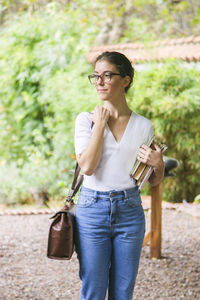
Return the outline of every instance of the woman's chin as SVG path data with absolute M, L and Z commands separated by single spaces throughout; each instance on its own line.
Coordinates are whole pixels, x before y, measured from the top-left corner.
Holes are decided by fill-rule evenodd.
M 107 99 L 107 97 L 105 95 L 99 94 L 99 98 L 103 101 L 106 101 Z

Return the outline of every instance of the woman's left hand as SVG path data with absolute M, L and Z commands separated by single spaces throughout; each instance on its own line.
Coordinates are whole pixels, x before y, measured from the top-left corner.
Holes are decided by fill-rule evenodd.
M 155 150 L 154 150 L 146 145 L 142 145 L 140 149 L 139 150 L 137 158 L 139 161 L 145 164 L 153 166 L 153 168 L 157 168 L 163 163 L 162 152 L 159 146 L 154 142 L 153 141 L 153 146 Z
M 139 161 L 145 164 L 149 165 L 153 167 L 153 173 L 149 179 L 150 184 L 153 186 L 155 186 L 160 183 L 164 175 L 164 163 L 161 149 L 159 147 L 154 141 L 153 144 L 155 150 L 152 149 L 146 145 L 142 145 L 140 149 L 139 150 L 138 155 L 137 157 Z

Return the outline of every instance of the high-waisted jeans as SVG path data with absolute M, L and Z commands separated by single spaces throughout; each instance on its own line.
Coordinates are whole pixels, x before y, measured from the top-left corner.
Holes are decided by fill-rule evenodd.
M 145 229 L 145 220 L 143 208 L 142 208 L 140 195 L 137 187 L 122 191 L 101 192 L 82 187 L 77 205 L 76 214 L 76 249 L 80 265 L 80 277 L 82 281 L 82 286 L 80 300 L 105 300 L 107 290 L 108 290 L 108 300 L 132 300 L 134 287 L 138 269 Z

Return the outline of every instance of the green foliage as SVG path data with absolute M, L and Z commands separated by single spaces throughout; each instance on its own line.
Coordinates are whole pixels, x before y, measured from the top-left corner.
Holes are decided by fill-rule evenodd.
M 72 158 L 74 151 L 73 138 L 75 117 L 82 110 L 91 110 L 95 104 L 94 91 L 88 83 L 87 75 L 91 72 L 91 68 L 86 61 L 85 57 L 91 37 L 95 32 L 95 26 L 87 26 L 80 10 L 75 10 L 63 12 L 56 7 L 50 5 L 45 11 L 40 11 L 30 16 L 26 14 L 17 18 L 5 28 L 1 30 L 0 46 L 0 110 L 1 114 L 0 123 L 0 162 L 2 166 L 1 174 L 5 173 L 5 164 L 9 169 L 20 168 L 20 172 L 15 172 L 17 178 L 24 181 L 23 191 L 28 195 L 29 187 L 34 184 L 40 189 L 45 186 L 51 189 L 50 195 L 55 195 L 62 192 L 62 187 L 53 175 L 52 169 L 68 183 L 70 176 L 64 174 L 62 170 L 70 170 L 74 164 Z M 11 199 L 24 198 L 19 189 L 14 187 L 8 177 L 6 183 L 1 188 L 5 195 L 11 195 L 5 187 L 9 185 L 15 192 Z M 31 178 L 26 176 L 28 169 L 31 174 Z M 21 186 L 17 182 L 14 186 Z M 49 177 L 45 173 L 49 171 Z M 10 162 L 13 168 L 9 166 Z
M 25 15 L 11 24 L 8 28 L 2 31 L 1 43 L 3 46 L 0 50 L 0 88 L 1 108 L 2 116 L 0 125 L 2 129 L 1 138 L 2 145 L 1 154 L 5 159 L 12 160 L 20 159 L 20 163 L 27 160 L 30 155 L 40 153 L 46 158 L 50 156 L 57 146 L 58 139 L 61 132 L 68 132 L 73 126 L 74 117 L 81 107 L 79 106 L 82 95 L 77 100 L 77 95 L 78 83 L 81 82 L 82 89 L 87 89 L 87 81 L 86 74 L 88 74 L 90 68 L 87 64 L 84 57 L 89 43 L 89 38 L 87 26 L 84 26 L 84 21 L 77 24 L 76 20 L 81 18 L 80 12 L 73 11 L 68 14 L 61 12 L 55 12 L 55 9 L 49 9 L 44 12 L 40 12 L 32 16 Z M 81 38 L 79 34 L 81 30 L 86 30 Z M 86 97 L 87 92 L 82 94 Z
M 81 11 L 81 17 L 83 21 L 89 25 L 98 25 L 98 33 L 103 27 L 103 32 L 107 27 L 108 31 L 114 29 L 116 24 L 120 24 L 119 30 L 123 28 L 122 32 L 118 37 L 120 38 L 115 42 L 124 41 L 149 41 L 155 38 L 166 39 L 174 37 L 179 37 L 193 35 L 199 35 L 200 27 L 200 4 L 199 0 L 187 1 L 142 0 L 125 0 L 97 0 L 93 1 L 81 0 L 72 0 L 68 1 L 62 0 L 54 0 L 54 3 L 50 0 L 1 0 L 0 7 L 0 24 L 6 22 L 7 19 L 11 19 L 15 13 L 21 14 L 25 11 L 31 14 L 31 13 L 49 5 L 54 6 L 59 6 L 62 10 L 67 12 L 71 10 Z
M 85 61 L 85 55 L 97 31 L 95 24 L 97 14 L 93 14 L 91 18 L 87 18 L 88 11 L 82 0 L 80 8 L 74 3 L 63 11 L 58 5 L 52 4 L 45 9 L 32 14 L 23 14 L 14 18 L 6 27 L 2 27 L 0 34 L 0 136 L 1 141 L 0 149 L 1 200 L 9 203 L 30 201 L 30 188 L 34 187 L 39 191 L 48 191 L 51 198 L 62 197 L 66 191 L 64 187 L 68 187 L 71 180 L 70 170 L 74 167 L 75 163 L 72 159 L 74 152 L 73 138 L 74 132 L 74 119 L 80 111 L 91 111 L 98 102 L 95 90 L 88 82 L 87 75 L 92 72 L 92 67 Z M 185 198 L 190 201 L 199 193 L 198 180 L 200 174 L 198 150 L 200 142 L 199 125 L 200 78 L 199 71 L 188 70 L 179 63 L 172 62 L 160 67 L 152 64 L 150 71 L 137 72 L 134 86 L 129 95 L 129 104 L 137 112 L 152 120 L 158 139 L 164 142 L 168 145 L 167 155 L 178 159 L 180 163 L 176 178 L 167 178 L 164 182 L 164 198 L 171 201 L 180 201 Z
M 199 152 L 200 144 L 200 134 L 199 130 L 200 120 L 200 72 L 194 69 L 189 69 L 181 63 L 173 61 L 163 65 L 159 68 L 152 65 L 151 70 L 137 73 L 134 88 L 130 97 L 130 104 L 134 110 L 152 120 L 157 138 L 168 146 L 167 156 L 175 158 L 180 162 L 180 166 L 176 169 L 176 177 L 168 178 L 165 179 L 163 188 L 164 198 L 170 201 L 177 202 L 184 200 L 193 201 L 195 195 L 199 194 L 200 190 L 199 182 L 200 172 Z
M 198 195 L 194 198 L 194 203 L 200 203 L 200 194 Z

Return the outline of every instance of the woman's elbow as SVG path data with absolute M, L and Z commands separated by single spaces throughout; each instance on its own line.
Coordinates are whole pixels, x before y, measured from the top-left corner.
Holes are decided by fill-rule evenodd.
M 80 164 L 81 171 L 84 175 L 91 176 L 94 172 L 94 171 L 91 167 L 86 165 L 85 166 L 81 166 Z
M 91 176 L 94 172 L 91 170 L 87 169 L 83 169 L 81 168 L 83 174 L 89 176 Z
M 78 155 L 77 157 L 77 161 L 81 169 L 81 172 L 85 175 L 90 176 L 92 175 L 94 171 L 89 164 L 83 161 L 81 155 Z

